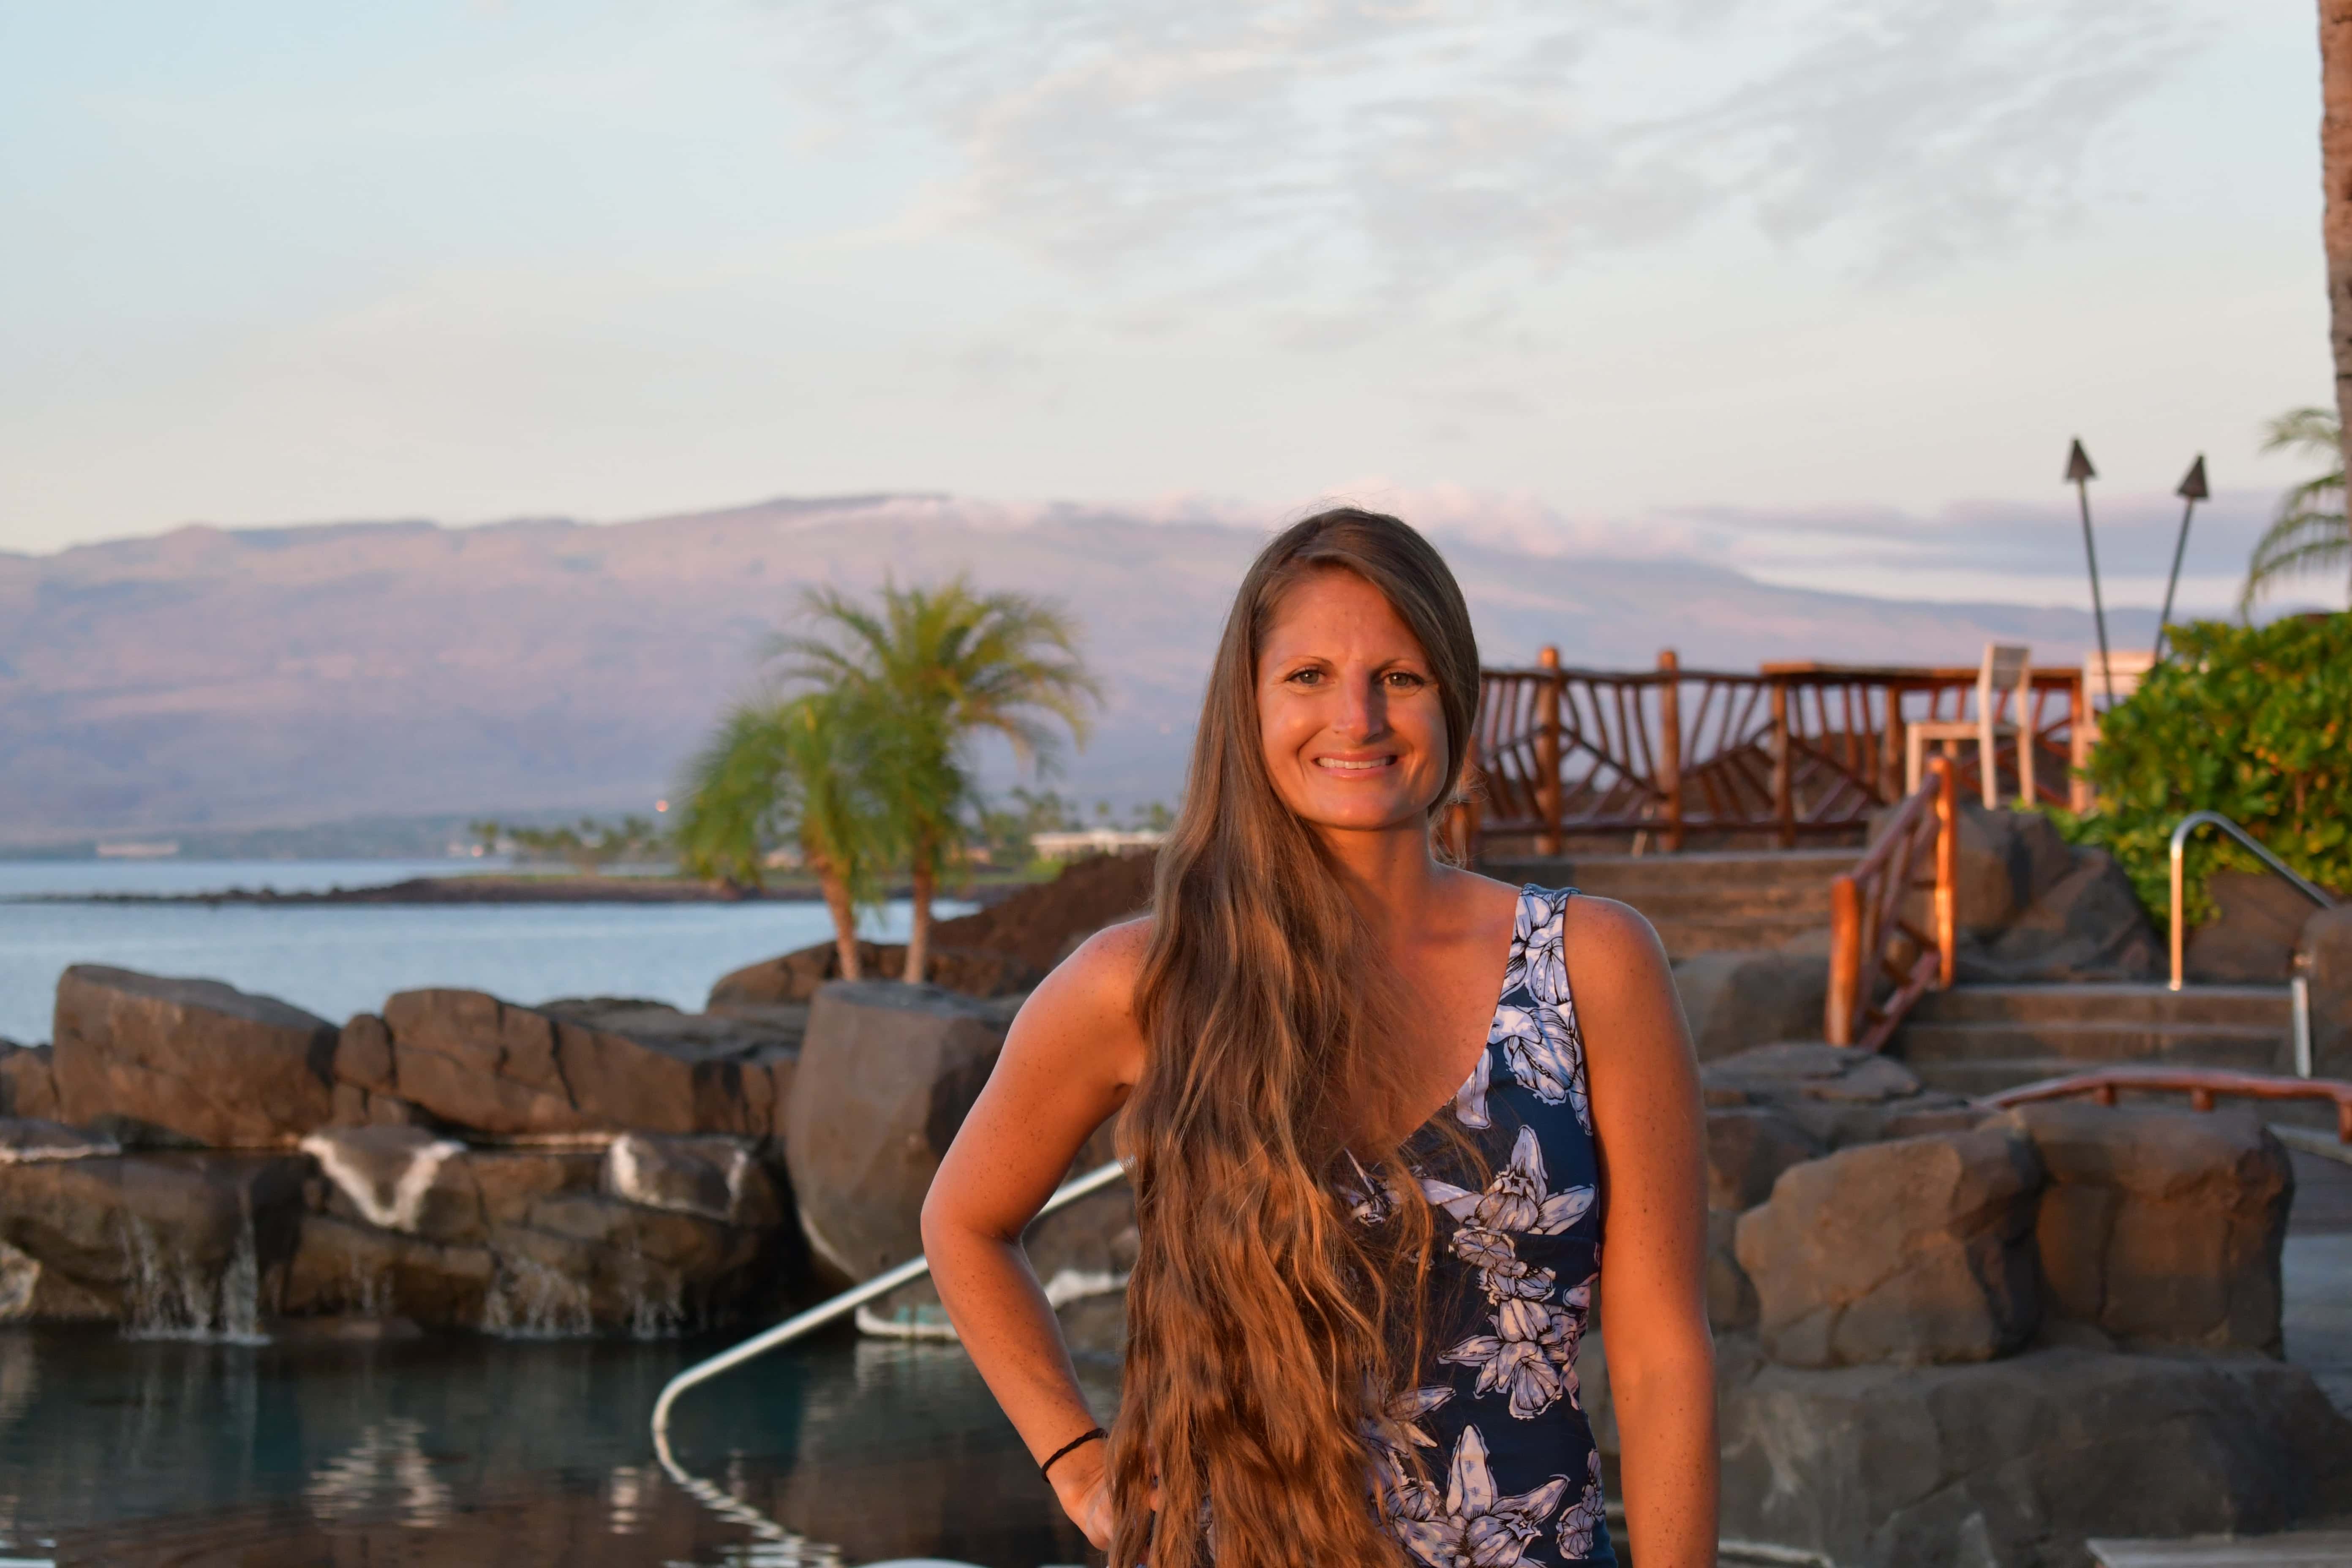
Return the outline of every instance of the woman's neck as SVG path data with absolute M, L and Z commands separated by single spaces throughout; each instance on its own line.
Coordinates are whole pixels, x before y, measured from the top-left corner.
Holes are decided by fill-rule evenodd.
M 1384 941 L 1396 930 L 1422 926 L 1441 897 L 1449 871 L 1432 856 L 1426 826 L 1419 822 L 1378 831 L 1321 830 L 1320 835 L 1334 864 L 1375 937 Z

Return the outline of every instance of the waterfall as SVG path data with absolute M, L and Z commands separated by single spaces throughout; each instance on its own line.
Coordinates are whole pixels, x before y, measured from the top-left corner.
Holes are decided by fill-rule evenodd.
M 123 1239 L 128 1278 L 123 1295 L 124 1333 L 132 1339 L 166 1339 L 254 1345 L 269 1342 L 260 1329 L 258 1256 L 248 1194 L 240 1190 L 239 1222 L 229 1258 L 216 1274 L 211 1274 L 183 1250 L 164 1246 L 146 1220 L 125 1215 Z
M 517 1339 L 551 1339 L 587 1337 L 594 1329 L 587 1284 L 521 1258 L 502 1258 L 483 1307 L 482 1331 L 495 1336 Z

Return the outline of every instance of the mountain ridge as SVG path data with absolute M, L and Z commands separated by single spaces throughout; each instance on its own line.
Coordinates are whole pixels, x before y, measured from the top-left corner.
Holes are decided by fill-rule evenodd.
M 1069 760 L 1063 784 L 1087 798 L 1173 798 L 1206 659 L 1242 568 L 1271 530 L 1223 518 L 1151 518 L 1108 505 L 1012 506 L 932 493 L 791 498 L 608 523 L 541 516 L 459 528 L 409 518 L 241 530 L 194 523 L 161 535 L 77 545 L 47 556 L 0 553 L 0 837 L 24 842 L 98 833 L 288 825 L 362 816 L 566 806 L 641 810 L 674 782 L 677 767 L 729 700 L 758 688 L 760 649 L 812 582 L 856 589 L 967 571 L 982 584 L 1063 599 L 1088 630 L 1090 656 L 1112 690 L 1093 745 Z M 1525 663 L 1548 641 L 1573 666 L 1650 668 L 1660 647 L 1675 647 L 1687 668 L 1750 668 L 1764 658 L 1972 664 L 1988 637 L 2032 642 L 2044 663 L 2074 663 L 2093 638 L 2087 613 L 2011 605 L 1890 600 L 1767 584 L 1712 562 L 1547 552 L 1444 528 L 1432 531 L 1463 581 L 1489 663 Z M 2111 616 L 2112 635 L 2135 643 L 2149 616 Z

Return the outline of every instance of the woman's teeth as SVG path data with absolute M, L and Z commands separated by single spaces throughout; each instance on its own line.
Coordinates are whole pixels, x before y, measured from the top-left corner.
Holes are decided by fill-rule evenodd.
M 1352 771 L 1363 771 L 1384 767 L 1394 759 L 1383 757 L 1362 761 L 1349 761 L 1332 758 L 1318 758 L 1318 765 L 1332 769 Z

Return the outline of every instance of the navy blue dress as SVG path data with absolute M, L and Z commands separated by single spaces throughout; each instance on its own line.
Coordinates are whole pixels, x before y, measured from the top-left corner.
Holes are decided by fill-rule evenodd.
M 1489 1173 L 1476 1191 L 1441 1178 L 1479 1179 L 1457 1168 L 1460 1153 L 1425 1129 L 1408 1151 L 1434 1217 L 1440 1258 L 1428 1311 L 1429 1355 L 1412 1387 L 1392 1395 L 1372 1437 L 1381 1469 L 1375 1481 L 1383 1521 L 1414 1560 L 1432 1568 L 1512 1568 L 1517 1564 L 1616 1563 L 1606 1524 L 1600 1461 L 1579 1397 L 1574 1361 L 1601 1269 L 1601 1229 L 1598 1169 L 1584 1055 L 1563 961 L 1564 913 L 1573 891 L 1527 887 L 1520 893 L 1508 961 L 1486 1051 L 1441 1118 L 1451 1115 L 1485 1158 Z M 1359 1192 L 1358 1219 L 1381 1223 L 1388 1203 Z

